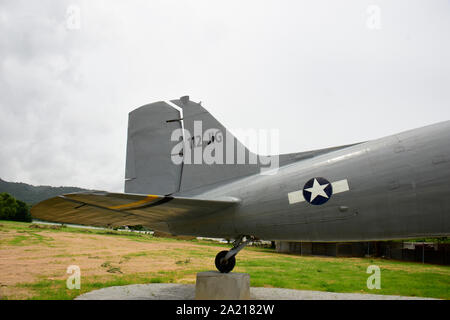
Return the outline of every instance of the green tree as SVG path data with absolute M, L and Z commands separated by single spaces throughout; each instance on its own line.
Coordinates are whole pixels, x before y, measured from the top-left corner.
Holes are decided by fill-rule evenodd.
M 0 193 L 0 220 L 10 220 L 27 222 L 31 222 L 32 218 L 30 212 L 29 206 L 24 202 L 16 199 L 7 193 Z

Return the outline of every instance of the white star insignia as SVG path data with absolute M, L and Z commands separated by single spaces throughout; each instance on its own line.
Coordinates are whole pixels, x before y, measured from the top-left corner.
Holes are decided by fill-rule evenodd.
M 300 203 L 306 201 L 303 194 L 303 191 L 311 192 L 311 197 L 310 202 L 317 198 L 316 197 L 320 195 L 326 198 L 331 198 L 323 191 L 328 187 L 329 183 L 322 185 L 315 179 L 312 187 L 304 190 L 300 190 L 294 191 L 288 193 L 288 200 L 290 204 Z M 350 189 L 347 179 L 339 180 L 340 181 L 331 182 L 333 192 L 332 193 L 333 195 L 349 191 Z
M 316 180 L 318 179 L 314 179 L 314 182 L 312 187 L 304 190 L 311 193 L 311 195 L 310 202 L 314 201 L 314 199 L 318 196 L 322 196 L 326 198 L 330 198 L 328 196 L 324 190 L 327 186 L 328 188 L 329 183 L 322 185 Z

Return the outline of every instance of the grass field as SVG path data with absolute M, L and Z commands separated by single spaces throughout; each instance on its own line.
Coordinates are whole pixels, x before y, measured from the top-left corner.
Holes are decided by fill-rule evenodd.
M 221 250 L 225 250 L 228 246 L 202 240 L 179 240 L 135 233 L 48 226 L 38 226 L 27 223 L 0 221 L 0 299 L 72 299 L 80 294 L 104 287 L 144 283 L 195 283 L 196 272 L 215 270 L 214 257 Z M 232 271 L 249 273 L 251 277 L 251 286 L 289 288 L 293 289 L 414 296 L 450 299 L 450 267 L 378 259 L 362 258 L 309 257 L 276 253 L 273 249 L 248 247 L 238 254 L 236 268 Z M 81 289 L 70 290 L 66 288 L 66 281 L 69 276 L 66 272 L 69 265 L 78 265 L 81 271 Z M 369 275 L 366 271 L 369 265 L 378 265 L 381 271 L 381 289 L 368 290 L 366 282 Z

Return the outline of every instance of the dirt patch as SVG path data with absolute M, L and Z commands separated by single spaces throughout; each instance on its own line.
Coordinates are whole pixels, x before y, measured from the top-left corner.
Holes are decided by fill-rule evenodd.
M 82 276 L 103 275 L 114 273 L 130 274 L 140 272 L 150 272 L 181 270 L 187 265 L 201 267 L 209 264 L 214 268 L 213 262 L 215 254 L 223 248 L 217 247 L 207 247 L 190 243 L 157 241 L 153 242 L 135 241 L 121 237 L 90 234 L 75 234 L 43 230 L 38 233 L 42 238 L 40 242 L 28 243 L 33 236 L 34 230 L 29 232 L 13 231 L 6 233 L 0 232 L 0 281 L 3 294 L 11 287 L 21 283 L 29 283 L 45 279 L 52 280 L 68 278 L 67 269 L 70 265 L 76 265 L 80 267 Z M 189 256 L 189 252 L 196 252 L 194 250 L 211 251 L 211 259 Z
M 4 286 L 0 286 L 0 300 L 7 298 L 13 300 L 22 300 L 30 298 L 33 296 L 31 290 L 24 288 L 20 288 Z
M 29 228 L 34 229 L 48 229 L 59 230 L 63 228 L 61 225 L 49 225 L 35 224 L 31 224 L 29 227 Z

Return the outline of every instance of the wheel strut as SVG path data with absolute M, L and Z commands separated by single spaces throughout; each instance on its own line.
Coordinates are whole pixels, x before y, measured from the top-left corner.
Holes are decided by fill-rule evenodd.
M 215 260 L 215 264 L 218 270 L 223 273 L 228 273 L 233 270 L 236 261 L 235 256 L 247 245 L 251 242 L 254 238 L 250 236 L 241 236 L 233 242 L 233 248 L 228 251 L 222 251 L 218 253 Z

